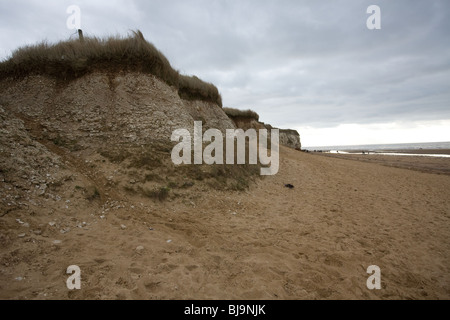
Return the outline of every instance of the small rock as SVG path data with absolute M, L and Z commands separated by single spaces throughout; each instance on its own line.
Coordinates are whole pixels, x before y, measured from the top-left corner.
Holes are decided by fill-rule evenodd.
M 151 231 L 155 230 L 153 228 L 149 227 L 149 230 Z
M 48 223 L 50 226 L 53 226 L 57 223 L 53 221 L 52 221 Z
M 137 252 L 144 250 L 144 247 L 142 246 L 138 246 L 137 248 L 136 246 L 136 251 L 139 251 Z
M 23 277 L 19 277 L 21 276 L 17 277 L 16 276 L 15 280 L 20 281 L 24 280 L 23 279 Z
M 125 230 L 127 228 L 124 224 L 120 224 L 122 225 L 120 226 L 122 230 Z
M 67 228 L 64 228 L 60 230 L 60 233 L 64 234 L 70 231 L 71 230 L 68 226 Z
M 170 239 L 165 242 L 170 243 L 173 241 L 171 240 Z
M 237 212 L 234 211 L 230 213 L 233 215 L 237 215 Z
M 58 245 L 56 244 L 60 244 L 63 242 L 60 240 L 55 240 L 54 239 L 53 244 Z
M 17 236 L 20 238 L 26 237 L 24 236 L 27 234 L 24 233 L 22 233 Z
M 138 274 L 133 273 L 132 272 L 131 277 L 133 280 L 138 280 L 141 276 Z

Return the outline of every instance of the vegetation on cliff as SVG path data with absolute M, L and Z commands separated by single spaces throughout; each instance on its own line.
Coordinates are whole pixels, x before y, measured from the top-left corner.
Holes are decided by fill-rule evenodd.
M 0 62 L 0 80 L 10 77 L 21 78 L 34 74 L 50 76 L 63 81 L 69 81 L 94 71 L 116 72 L 123 71 L 135 71 L 152 74 L 168 84 L 178 89 L 179 94 L 183 99 L 209 101 L 222 106 L 221 97 L 218 90 L 213 84 L 205 82 L 194 76 L 182 75 L 171 66 L 167 58 L 152 44 L 146 41 L 142 33 L 138 30 L 132 36 L 123 38 L 118 36 L 102 39 L 95 37 L 85 37 L 83 41 L 77 40 L 62 41 L 55 44 L 44 42 L 34 45 L 25 46 L 15 50 L 7 60 Z
M 226 113 L 228 117 L 233 118 L 249 118 L 259 121 L 259 115 L 255 112 L 249 109 L 247 110 L 240 110 L 238 109 L 225 107 L 224 109 L 223 107 L 224 112 Z

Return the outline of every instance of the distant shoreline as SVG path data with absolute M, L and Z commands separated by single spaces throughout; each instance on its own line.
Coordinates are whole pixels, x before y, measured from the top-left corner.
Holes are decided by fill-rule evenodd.
M 351 150 L 351 152 L 345 153 L 318 152 L 310 151 L 311 154 L 342 159 L 380 164 L 386 166 L 394 167 L 413 170 L 428 173 L 441 174 L 450 175 L 450 149 L 426 149 L 421 150 L 391 150 L 384 152 L 379 151 L 375 152 L 363 153 L 356 150 Z
M 372 153 L 397 153 L 420 154 L 450 154 L 450 142 L 438 142 L 416 143 L 407 143 L 385 144 L 356 145 L 341 145 L 321 146 L 303 147 L 303 149 L 311 152 L 315 151 L 322 152 L 338 151 L 342 152 L 357 153 L 367 152 Z
M 436 155 L 449 155 L 450 157 L 450 149 L 411 149 L 393 150 L 389 149 L 391 150 L 377 150 L 373 151 L 369 150 L 349 150 L 335 151 L 338 152 L 345 152 L 349 154 L 371 154 L 388 155 L 392 154 L 400 156 L 405 155 L 427 155 L 431 156 Z
M 439 154 L 450 155 L 450 149 L 404 149 L 400 150 L 384 150 L 382 151 L 378 150 L 374 153 L 381 153 L 379 152 L 388 153 L 395 153 L 414 154 L 425 154 L 423 155 L 430 154 Z
M 391 150 L 393 149 L 385 150 L 374 150 L 360 149 L 358 150 L 354 149 L 344 150 L 346 149 L 340 150 L 327 149 L 325 150 L 307 150 L 307 152 L 320 153 L 338 154 L 349 155 L 380 155 L 391 156 L 422 156 L 437 157 L 441 157 L 445 158 L 450 157 L 450 149 L 411 149 Z

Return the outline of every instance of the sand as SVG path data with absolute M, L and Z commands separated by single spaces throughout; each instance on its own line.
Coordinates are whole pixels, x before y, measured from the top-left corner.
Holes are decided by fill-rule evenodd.
M 64 217 L 74 224 L 63 229 L 62 217 L 55 213 L 7 214 L 0 218 L 0 299 L 450 299 L 450 175 L 385 166 L 379 163 L 356 161 L 305 153 L 282 147 L 280 169 L 278 175 L 263 178 L 244 192 L 207 191 L 193 195 L 189 201 L 183 199 L 160 202 L 147 199 L 132 199 L 118 191 L 111 200 L 103 204 L 103 209 L 83 209 L 74 217 Z M 68 290 L 66 286 L 66 268 L 75 264 L 81 268 L 81 290 Z M 381 290 L 369 290 L 366 285 L 369 265 L 378 265 L 381 271 Z M 286 183 L 293 184 L 293 189 L 285 188 Z M 413 161 L 420 162 L 423 158 L 418 157 Z
M 430 150 L 398 150 L 388 152 L 390 153 L 404 153 L 408 154 L 407 156 L 385 155 L 372 153 L 368 154 L 356 153 L 340 154 L 334 153 L 313 153 L 316 155 L 326 156 L 335 158 L 352 160 L 376 163 L 387 166 L 414 170 L 422 172 L 450 175 L 450 157 L 423 156 L 426 154 L 441 155 L 450 155 L 450 150 L 446 149 L 433 150 L 429 149 Z M 410 156 L 414 154 L 418 156 Z

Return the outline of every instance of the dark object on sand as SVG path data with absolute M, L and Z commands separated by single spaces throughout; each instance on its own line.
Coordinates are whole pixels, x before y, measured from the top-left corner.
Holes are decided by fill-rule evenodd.
M 285 187 L 292 189 L 295 187 L 291 184 L 285 184 Z

